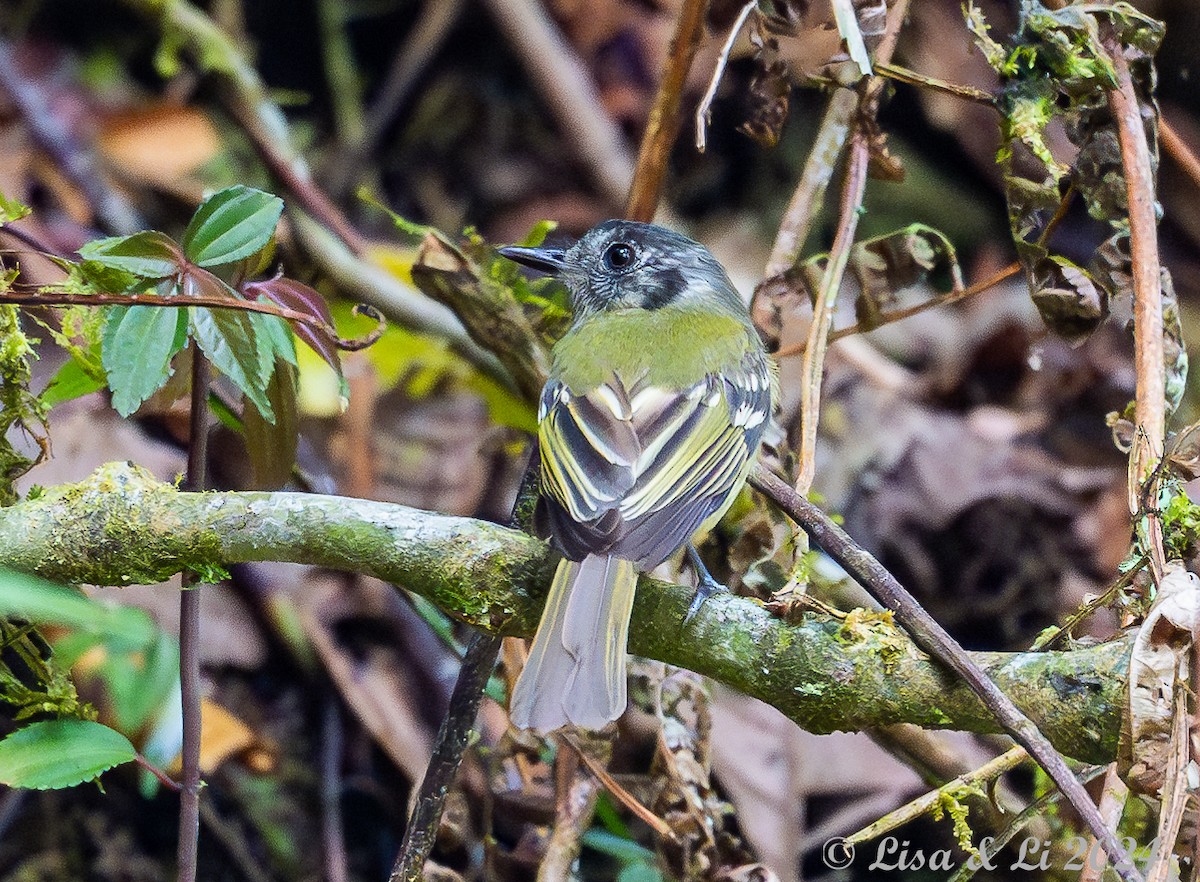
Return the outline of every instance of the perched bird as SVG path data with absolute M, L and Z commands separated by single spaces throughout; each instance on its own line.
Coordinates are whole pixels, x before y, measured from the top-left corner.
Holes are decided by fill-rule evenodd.
M 538 418 L 543 490 L 535 518 L 538 530 L 562 555 L 530 654 L 512 695 L 509 713 L 514 726 L 547 732 L 568 724 L 596 730 L 620 716 L 626 706 L 626 640 L 638 573 L 652 569 L 719 520 L 745 482 L 771 411 L 777 379 L 743 302 L 721 265 L 703 245 L 659 226 L 612 219 L 593 228 L 569 249 L 506 247 L 499 252 L 517 262 L 558 276 L 569 290 L 574 312 L 573 325 L 553 349 L 550 376 L 541 395 Z M 716 585 L 688 544 L 701 581 L 693 611 Z

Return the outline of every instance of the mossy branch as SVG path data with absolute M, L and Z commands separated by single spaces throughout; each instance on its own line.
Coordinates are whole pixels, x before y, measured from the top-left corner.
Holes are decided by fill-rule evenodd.
M 555 560 L 545 544 L 518 531 L 480 521 L 359 499 L 290 493 L 188 493 L 159 482 L 133 465 L 109 464 L 82 483 L 61 486 L 0 511 L 0 564 L 61 581 L 113 585 L 160 582 L 184 568 L 212 572 L 227 564 L 254 561 L 293 561 L 374 575 L 425 596 L 454 617 L 495 634 L 532 635 Z M 681 623 L 693 589 L 642 578 L 630 632 L 630 651 L 694 670 L 772 704 L 809 731 L 823 733 L 907 722 L 930 728 L 997 732 L 992 716 L 957 678 L 929 660 L 887 616 L 860 612 L 843 621 L 807 613 L 800 624 L 788 624 L 749 599 L 725 595 L 711 599 L 688 628 Z M 1038 725 L 1061 752 L 1089 762 L 1109 761 L 1115 754 L 1128 665 L 1129 643 L 1120 641 L 1063 652 L 973 654 L 974 658 Z

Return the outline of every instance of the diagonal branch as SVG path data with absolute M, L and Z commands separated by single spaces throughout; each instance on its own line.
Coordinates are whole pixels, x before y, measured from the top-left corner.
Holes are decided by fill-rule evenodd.
M 61 581 L 116 585 L 160 582 L 184 567 L 211 572 L 214 567 L 249 561 L 290 561 L 364 573 L 394 582 L 426 597 L 452 615 L 479 628 L 502 635 L 527 636 L 534 632 L 555 561 L 545 544 L 518 531 L 477 520 L 428 513 L 396 505 L 349 498 L 289 493 L 183 493 L 128 464 L 110 464 L 82 483 L 53 488 L 43 495 L 0 510 L 0 564 Z M 926 727 L 995 732 L 1000 727 L 970 689 L 921 652 L 888 615 L 862 614 L 845 621 L 807 613 L 797 625 L 778 619 L 753 600 L 727 595 L 712 597 L 686 630 L 681 623 L 694 589 L 643 577 L 640 583 L 630 634 L 630 651 L 704 674 L 773 705 L 810 732 L 823 733 L 907 722 Z M 969 654 L 999 688 L 1013 697 L 1062 753 L 1093 762 L 1105 762 L 1115 756 L 1130 646 L 1120 641 L 1066 652 Z

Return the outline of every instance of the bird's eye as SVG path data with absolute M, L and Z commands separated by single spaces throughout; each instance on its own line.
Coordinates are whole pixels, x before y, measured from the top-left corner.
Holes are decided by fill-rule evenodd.
M 617 271 L 626 269 L 633 264 L 635 256 L 634 248 L 628 244 L 618 242 L 611 245 L 605 250 L 603 257 L 604 264 L 610 270 Z

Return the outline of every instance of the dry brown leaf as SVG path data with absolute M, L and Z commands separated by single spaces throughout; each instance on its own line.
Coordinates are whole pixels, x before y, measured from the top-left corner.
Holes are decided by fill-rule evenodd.
M 218 155 L 222 148 L 220 136 L 208 116 L 199 108 L 162 103 L 113 113 L 102 120 L 96 143 L 104 159 L 124 176 L 169 190 L 177 188 L 181 179 L 186 178 Z
M 1131 789 L 1140 794 L 1157 795 L 1162 789 L 1172 754 L 1172 725 L 1176 683 L 1187 681 L 1196 632 L 1200 624 L 1200 578 L 1188 571 L 1178 562 L 1171 562 L 1159 585 L 1158 595 L 1135 640 L 1131 655 L 1128 716 L 1123 727 L 1120 759 L 1122 774 Z

